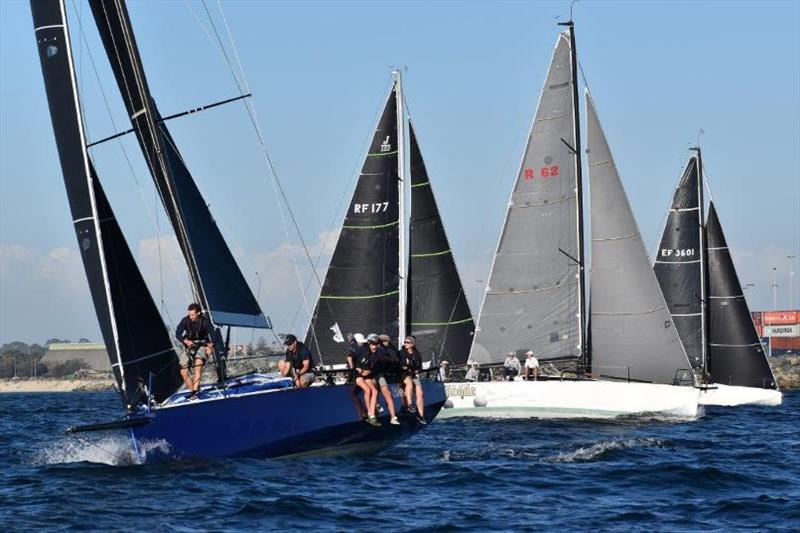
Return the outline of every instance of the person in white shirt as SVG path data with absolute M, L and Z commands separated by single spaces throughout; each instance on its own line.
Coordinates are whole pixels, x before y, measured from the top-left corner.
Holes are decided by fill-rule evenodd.
M 524 376 L 525 380 L 530 380 L 529 375 L 532 371 L 534 381 L 538 380 L 539 364 L 538 359 L 534 355 L 533 351 L 529 351 L 526 353 L 525 370 Z
M 465 377 L 465 381 L 472 382 L 478 381 L 478 377 L 479 377 L 478 373 L 477 364 L 475 363 L 471 363 Z
M 516 352 L 512 351 L 508 355 L 505 360 L 504 365 L 505 379 L 511 381 L 515 377 L 520 374 L 521 369 L 521 365 L 519 360 L 517 357 Z

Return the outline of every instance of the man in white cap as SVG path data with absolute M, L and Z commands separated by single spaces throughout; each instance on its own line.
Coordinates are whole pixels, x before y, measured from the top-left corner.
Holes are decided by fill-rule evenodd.
M 524 366 L 524 376 L 525 380 L 529 380 L 529 375 L 532 371 L 534 381 L 538 381 L 539 364 L 538 360 L 535 356 L 533 351 L 530 350 L 526 352 L 526 360 Z
M 474 361 L 469 363 L 470 366 L 465 376 L 465 381 L 472 382 L 478 381 L 479 375 L 477 365 Z
M 503 366 L 505 375 L 504 378 L 509 381 L 513 381 L 514 377 L 519 376 L 521 369 L 521 365 L 517 355 L 516 351 L 511 351 L 506 358 Z

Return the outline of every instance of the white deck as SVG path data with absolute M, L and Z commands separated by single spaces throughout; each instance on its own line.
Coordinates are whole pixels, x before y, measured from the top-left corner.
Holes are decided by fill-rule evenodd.
M 700 391 L 694 387 L 653 384 L 586 380 L 570 381 L 547 380 L 543 381 L 531 381 L 453 382 L 444 384 L 448 399 L 438 417 L 473 416 L 503 418 L 586 418 L 608 419 L 621 416 L 642 415 L 652 415 L 681 418 L 693 418 L 697 416 Z
M 700 396 L 700 405 L 727 406 L 753 405 L 776 406 L 782 404 L 782 393 L 777 390 L 748 387 L 713 384 L 701 388 Z

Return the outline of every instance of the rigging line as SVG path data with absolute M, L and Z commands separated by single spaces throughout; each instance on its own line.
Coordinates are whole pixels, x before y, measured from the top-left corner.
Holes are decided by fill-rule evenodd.
M 157 234 L 159 253 L 159 263 L 161 260 L 161 240 L 157 218 L 157 209 L 154 216 L 154 212 L 146 198 L 143 189 L 135 171 L 129 155 L 121 139 L 117 141 L 119 147 L 123 154 L 129 173 L 137 187 L 140 198 L 146 209 L 151 223 L 157 228 Z M 81 38 L 87 49 L 87 54 L 89 58 L 108 116 L 113 128 L 117 129 L 116 122 L 113 116 L 108 98 L 103 86 L 92 51 L 88 44 L 88 40 L 83 29 L 82 20 L 76 9 L 73 1 L 73 7 L 78 17 L 78 25 Z M 182 282 L 180 277 L 175 269 L 174 265 L 171 264 L 173 272 L 176 278 L 179 287 L 185 298 L 189 299 L 188 293 Z M 161 287 L 163 295 L 163 275 L 162 277 Z
M 265 140 L 259 125 L 255 108 L 246 98 L 243 102 L 248 112 L 249 117 L 262 149 L 263 154 L 269 170 L 273 191 L 276 197 L 282 198 L 312 271 L 312 272 L 321 288 L 323 284 L 316 269 L 294 213 L 292 209 L 271 157 L 267 149 Z M 290 245 L 289 249 L 304 304 L 308 315 L 312 316 L 312 312 L 309 307 L 307 296 L 303 289 L 303 282 L 298 263 L 294 251 Z M 250 92 L 243 69 L 239 66 L 243 83 L 241 85 L 227 54 L 223 52 L 226 61 L 232 76 L 241 93 Z M 283 208 L 279 208 L 280 218 L 287 238 L 287 242 L 291 242 L 291 236 Z M 214 24 L 213 19 L 209 19 L 211 23 L 221 49 L 225 49 Z M 230 32 L 228 33 L 232 47 L 237 48 Z M 316 339 L 316 332 L 312 329 L 312 336 L 319 347 L 319 343 Z M 225 15 L 220 5 L 220 11 L 224 19 Z M 205 0 L 202 2 L 208 13 Z M 320 353 L 320 364 L 324 363 Z

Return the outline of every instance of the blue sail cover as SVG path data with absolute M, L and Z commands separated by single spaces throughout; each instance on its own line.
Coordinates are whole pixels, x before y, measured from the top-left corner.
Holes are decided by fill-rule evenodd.
M 214 322 L 219 325 L 266 328 L 270 327 L 223 237 L 158 111 L 149 89 L 125 4 L 119 0 L 90 0 L 92 11 L 133 127 L 189 268 L 194 287 Z

